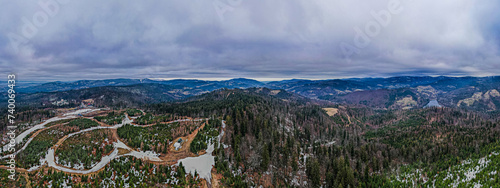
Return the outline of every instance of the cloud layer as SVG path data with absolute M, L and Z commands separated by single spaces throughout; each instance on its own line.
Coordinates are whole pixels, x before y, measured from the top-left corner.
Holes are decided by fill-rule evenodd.
M 500 5 L 500 1 L 444 0 L 440 1 L 382 0 L 365 1 L 321 0 L 310 1 L 298 0 L 277 1 L 251 0 L 137 1 L 107 1 L 39 0 L 11 1 L 3 0 L 0 12 L 0 70 L 3 74 L 14 72 L 25 80 L 62 80 L 119 78 L 227 78 L 238 77 L 261 78 L 306 78 L 321 79 L 326 78 L 413 75 L 468 75 L 479 76 L 500 74 Z

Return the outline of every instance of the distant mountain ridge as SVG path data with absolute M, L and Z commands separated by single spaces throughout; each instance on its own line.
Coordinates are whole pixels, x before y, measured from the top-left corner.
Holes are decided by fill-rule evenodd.
M 429 85 L 441 87 L 444 85 L 459 88 L 472 85 L 489 80 L 496 82 L 500 82 L 500 76 L 488 77 L 448 77 L 442 76 L 436 77 L 424 76 L 420 77 L 416 76 L 399 76 L 401 77 L 379 78 L 358 78 L 338 79 L 316 80 L 296 79 L 277 81 L 273 81 L 266 83 L 260 82 L 256 80 L 243 78 L 237 78 L 228 80 L 216 81 L 209 81 L 193 79 L 179 79 L 167 80 L 145 79 L 127 79 L 123 78 L 117 79 L 93 80 L 82 80 L 70 82 L 63 82 L 59 81 L 40 84 L 38 85 L 32 84 L 25 86 L 21 86 L 17 88 L 17 92 L 28 93 L 43 92 L 62 91 L 76 89 L 81 89 L 105 86 L 122 86 L 147 83 L 155 83 L 176 86 L 195 87 L 199 88 L 222 87 L 244 88 L 255 87 L 266 87 L 274 89 L 284 89 L 288 90 L 319 87 L 322 88 L 333 88 L 341 90 L 351 89 L 356 90 L 391 89 Z
M 310 80 L 298 79 L 275 81 L 265 83 L 250 79 L 241 78 L 219 81 L 191 80 L 184 79 L 166 80 L 138 79 L 83 80 L 72 82 L 52 82 L 16 88 L 16 91 L 28 99 L 33 99 L 37 96 L 51 96 L 50 101 L 64 99 L 62 95 L 53 93 L 76 93 L 89 92 L 98 94 L 100 90 L 108 92 L 113 91 L 116 95 L 129 96 L 133 95 L 147 103 L 177 100 L 206 93 L 223 88 L 232 89 L 263 88 L 268 88 L 272 90 L 283 90 L 298 94 L 308 98 L 324 100 L 333 102 L 360 105 L 383 109 L 418 108 L 424 107 L 429 101 L 436 100 L 441 106 L 464 108 L 476 110 L 500 110 L 500 76 L 488 77 L 447 77 L 443 76 L 435 77 L 425 76 L 421 77 L 413 76 L 401 76 L 388 78 L 361 78 L 318 80 Z M 87 93 L 78 98 L 89 96 L 95 96 Z
M 50 92 L 83 89 L 96 87 L 109 86 L 126 86 L 140 84 L 152 84 L 150 83 L 168 85 L 176 87 L 185 87 L 202 88 L 208 90 L 212 90 L 215 88 L 231 87 L 238 88 L 243 88 L 263 86 L 264 84 L 255 80 L 240 78 L 228 80 L 220 81 L 189 80 L 187 79 L 163 80 L 143 79 L 126 79 L 121 78 L 121 79 L 92 80 L 82 80 L 71 82 L 60 82 L 62 81 L 51 82 L 35 85 L 21 86 L 17 88 L 17 92 L 24 93 Z

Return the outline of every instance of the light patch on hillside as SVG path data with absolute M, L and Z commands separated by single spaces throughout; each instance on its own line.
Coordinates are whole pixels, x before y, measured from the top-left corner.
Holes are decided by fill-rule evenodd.
M 495 88 L 484 93 L 484 96 L 482 92 L 478 92 L 474 93 L 472 97 L 461 100 L 457 103 L 458 108 L 459 107 L 463 104 L 462 103 L 468 106 L 470 106 L 474 104 L 474 102 L 482 100 L 488 100 L 492 97 L 500 97 L 500 94 Z
M 474 104 L 474 102 L 482 99 L 482 92 L 477 92 L 475 93 L 474 93 L 472 97 L 464 99 L 459 101 L 457 105 L 459 108 L 462 104 L 462 103 L 468 106 L 470 106 Z
M 418 92 L 429 91 L 435 91 L 435 89 L 431 86 L 418 86 L 417 89 Z
M 325 110 L 329 116 L 333 116 L 338 113 L 338 109 L 336 108 L 323 108 L 323 110 Z
M 413 107 L 417 106 L 417 102 L 414 100 L 413 99 L 411 96 L 406 96 L 408 97 L 405 97 L 397 101 L 396 102 L 395 104 L 399 106 L 403 107 L 403 109 L 409 109 Z
M 484 98 L 486 99 L 490 99 L 492 97 L 500 97 L 500 93 L 495 89 L 493 89 L 488 91 L 484 94 Z
M 271 90 L 271 95 L 275 95 L 281 92 L 280 90 Z
M 415 89 L 417 89 L 417 92 L 423 95 L 425 95 L 429 97 L 435 96 L 438 92 L 438 91 L 431 86 L 419 86 Z

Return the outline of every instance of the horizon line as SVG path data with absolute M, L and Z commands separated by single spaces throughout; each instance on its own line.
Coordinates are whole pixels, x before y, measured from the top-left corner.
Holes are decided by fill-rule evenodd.
M 496 77 L 500 76 L 500 75 L 474 76 L 470 75 L 401 75 L 399 76 L 382 76 L 378 77 L 374 76 L 360 77 L 342 77 L 320 78 L 301 77 L 283 78 L 270 78 L 240 77 L 234 77 L 212 78 L 195 78 L 191 77 L 175 78 L 125 78 L 121 77 L 113 78 L 91 79 L 59 80 L 16 80 L 18 82 L 46 83 L 55 82 L 66 82 L 87 81 L 110 80 L 121 79 L 140 80 L 144 80 L 146 79 L 158 81 L 184 80 L 190 80 L 213 81 L 227 81 L 237 79 L 247 79 L 262 82 L 282 81 L 289 80 L 309 80 L 313 81 L 324 80 L 335 80 L 356 79 L 381 78 L 385 79 L 389 78 L 404 77 L 454 77 L 456 78 L 463 77 L 463 78 L 468 77 L 482 78 L 491 77 Z

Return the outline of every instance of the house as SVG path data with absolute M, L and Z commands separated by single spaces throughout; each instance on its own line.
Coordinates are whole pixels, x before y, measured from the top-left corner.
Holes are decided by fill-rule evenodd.
M 182 138 L 179 138 L 179 139 L 174 145 L 175 150 L 180 150 L 178 149 L 182 148 L 182 142 L 183 142 Z

